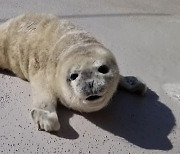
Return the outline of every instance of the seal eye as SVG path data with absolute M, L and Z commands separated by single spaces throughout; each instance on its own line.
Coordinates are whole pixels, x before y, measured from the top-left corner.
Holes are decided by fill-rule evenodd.
M 104 65 L 103 65 L 99 67 L 98 70 L 100 73 L 105 74 L 109 72 L 109 70 L 108 66 Z
M 75 80 L 78 76 L 78 74 L 76 73 L 72 73 L 70 77 L 70 80 Z

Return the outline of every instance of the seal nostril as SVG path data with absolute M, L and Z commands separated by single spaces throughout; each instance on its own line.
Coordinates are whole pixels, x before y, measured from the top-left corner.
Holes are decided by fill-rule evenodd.
M 78 74 L 76 73 L 72 73 L 70 77 L 71 80 L 75 80 L 78 76 Z
M 99 67 L 98 70 L 100 73 L 105 74 L 109 72 L 109 69 L 107 65 L 103 65 Z

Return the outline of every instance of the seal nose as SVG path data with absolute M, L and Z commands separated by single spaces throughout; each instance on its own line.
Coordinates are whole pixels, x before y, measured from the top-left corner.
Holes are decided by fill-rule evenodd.
M 88 83 L 90 89 L 92 89 L 94 86 L 94 80 Z

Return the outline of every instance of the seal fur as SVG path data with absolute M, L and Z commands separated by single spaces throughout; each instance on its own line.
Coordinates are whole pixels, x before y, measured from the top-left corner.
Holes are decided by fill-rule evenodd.
M 109 102 L 116 90 L 118 85 L 118 83 L 130 91 L 133 89 L 122 83 L 124 82 L 123 77 L 119 75 L 119 70 L 115 59 L 112 53 L 93 37 L 88 33 L 66 20 L 61 20 L 52 15 L 32 14 L 26 14 L 9 20 L 0 26 L 0 68 L 6 69 L 12 71 L 20 78 L 28 80 L 32 86 L 33 98 L 33 109 L 31 113 L 33 119 L 40 129 L 47 131 L 54 131 L 59 130 L 60 126 L 56 112 L 57 100 L 58 98 L 61 103 L 69 108 L 82 112 L 90 112 L 97 111 L 105 107 Z

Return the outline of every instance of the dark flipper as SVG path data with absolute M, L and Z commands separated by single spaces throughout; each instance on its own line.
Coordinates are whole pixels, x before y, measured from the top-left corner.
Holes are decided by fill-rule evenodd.
M 143 95 L 145 94 L 147 90 L 147 86 L 137 78 L 133 76 L 125 76 L 127 77 L 120 76 L 120 80 L 118 86 L 118 90 L 121 89 L 123 89 L 129 92 L 138 94 L 139 95 Z

